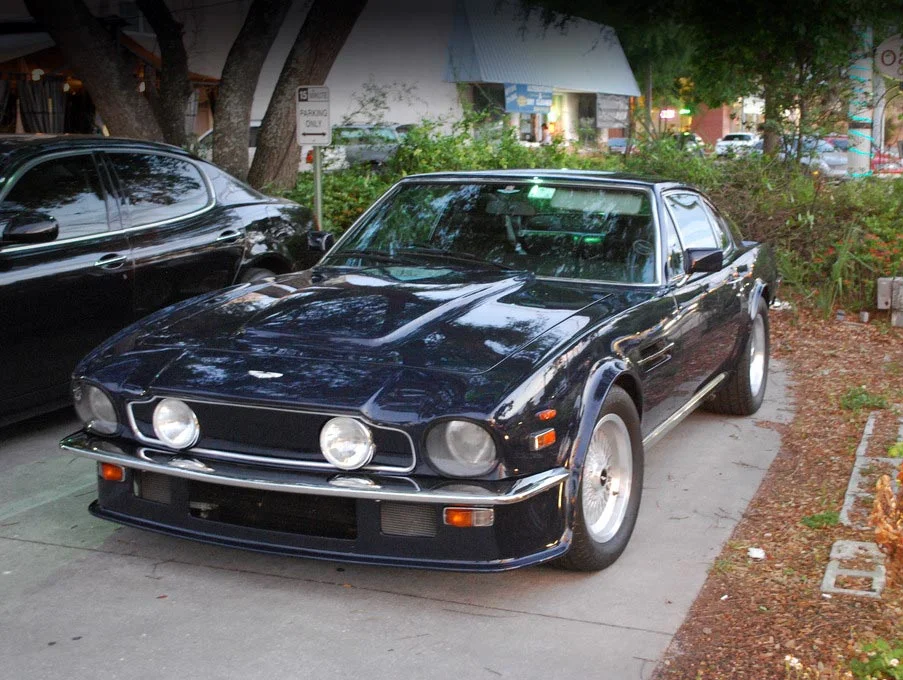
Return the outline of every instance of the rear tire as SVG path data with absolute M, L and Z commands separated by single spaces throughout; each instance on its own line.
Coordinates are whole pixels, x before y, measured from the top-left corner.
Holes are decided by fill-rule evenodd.
M 765 301 L 759 297 L 756 314 L 751 323 L 749 333 L 741 355 L 727 381 L 715 394 L 713 400 L 705 403 L 705 408 L 713 412 L 731 415 L 746 416 L 754 414 L 760 407 L 764 399 L 767 383 L 770 349 L 768 311 Z
M 582 468 L 577 500 L 576 517 L 570 549 L 555 563 L 560 567 L 577 571 L 599 571 L 613 564 L 626 548 L 636 523 L 642 493 L 644 456 L 639 416 L 633 400 L 622 388 L 613 385 L 606 399 L 594 428 Z

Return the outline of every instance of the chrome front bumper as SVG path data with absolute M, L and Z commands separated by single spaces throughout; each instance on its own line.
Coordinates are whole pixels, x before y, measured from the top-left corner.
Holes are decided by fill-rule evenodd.
M 524 478 L 483 483 L 441 480 L 430 481 L 403 477 L 347 473 L 328 474 L 271 468 L 256 469 L 223 461 L 199 460 L 187 454 L 175 454 L 119 440 L 115 441 L 80 431 L 62 439 L 60 449 L 101 462 L 183 478 L 230 486 L 280 492 L 377 500 L 475 506 L 501 506 L 519 503 L 559 485 L 569 477 L 571 471 L 558 467 Z

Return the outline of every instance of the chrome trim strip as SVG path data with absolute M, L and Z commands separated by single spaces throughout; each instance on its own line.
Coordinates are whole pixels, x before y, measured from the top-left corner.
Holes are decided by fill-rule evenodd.
M 460 505 L 500 506 L 518 503 L 551 489 L 568 479 L 570 471 L 564 468 L 556 468 L 516 480 L 504 491 L 495 492 L 484 489 L 442 489 L 410 490 L 406 488 L 389 488 L 392 484 L 414 482 L 406 478 L 381 477 L 376 486 L 337 486 L 330 483 L 331 477 L 319 475 L 304 475 L 305 479 L 299 479 L 299 472 L 218 469 L 211 463 L 192 462 L 190 457 L 142 448 L 138 457 L 127 454 L 110 441 L 79 432 L 61 440 L 60 449 L 97 461 L 181 478 L 231 486 L 278 492 L 375 500 Z M 343 473 L 336 476 L 346 478 L 350 475 Z
M 132 432 L 140 442 L 166 448 L 163 442 L 146 436 L 138 429 L 133 410 L 133 404 L 145 404 L 169 396 L 180 399 L 188 404 L 197 403 L 237 408 L 258 409 L 292 413 L 335 417 L 345 415 L 359 420 L 376 429 L 400 432 L 409 441 L 411 460 L 410 465 L 404 467 L 381 465 L 368 465 L 360 468 L 361 471 L 378 472 L 409 473 L 415 469 L 417 462 L 417 453 L 412 437 L 403 429 L 377 424 L 358 414 L 349 414 L 321 411 L 240 404 L 213 400 L 189 399 L 179 395 L 170 395 L 158 394 L 149 399 L 131 401 L 126 404 L 126 413 Z M 191 448 L 187 452 L 195 452 L 204 456 L 246 462 L 254 462 L 294 467 L 301 469 L 320 469 L 339 470 L 328 462 L 302 461 L 285 458 L 279 458 L 200 448 Z
M 639 360 L 637 363 L 639 367 L 644 368 L 648 365 L 669 352 L 675 346 L 675 342 L 671 342 L 659 350 Z
M 644 450 L 650 448 L 675 427 L 693 411 L 702 401 L 707 396 L 726 379 L 728 373 L 721 373 L 708 383 L 683 406 L 643 439 Z

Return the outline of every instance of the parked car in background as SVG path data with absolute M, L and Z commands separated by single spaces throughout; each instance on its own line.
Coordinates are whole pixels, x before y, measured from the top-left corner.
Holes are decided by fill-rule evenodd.
M 801 164 L 812 173 L 825 177 L 837 179 L 848 177 L 848 157 L 847 152 L 839 151 L 830 143 L 822 139 L 811 137 L 804 137 L 801 141 L 797 138 L 785 141 L 783 146 L 783 150 L 778 154 L 780 158 L 798 157 Z M 802 153 L 796 152 L 802 143 Z
M 737 155 L 747 153 L 760 141 L 760 137 L 755 134 L 746 132 L 728 133 L 716 142 L 715 147 L 715 152 L 716 156 Z
M 903 174 L 903 162 L 895 150 L 891 149 L 887 151 L 878 150 L 874 151 L 871 159 L 871 168 L 873 172 L 886 175 L 892 175 Z
M 848 135 L 834 134 L 827 134 L 823 139 L 835 148 L 835 150 L 845 152 L 849 150 L 850 144 Z
M 638 144 L 637 140 L 624 137 L 620 137 L 618 138 L 609 138 L 607 145 L 609 153 L 622 154 L 622 155 L 628 153 L 628 149 L 631 154 L 636 153 Z
M 612 564 L 625 549 L 636 522 L 643 485 L 644 451 L 703 402 L 723 414 L 750 415 L 764 401 L 769 361 L 768 305 L 777 295 L 777 269 L 769 247 L 742 240 L 706 197 L 690 186 L 609 173 L 531 169 L 410 176 L 391 188 L 311 270 L 213 293 L 169 309 L 114 336 L 79 363 L 72 389 L 85 428 L 61 441 L 64 449 L 102 464 L 93 514 L 116 522 L 202 541 L 309 557 L 445 569 L 499 571 L 555 559 L 568 568 L 594 571 Z
M 386 124 L 384 125 L 352 125 L 334 126 L 332 130 L 332 144 L 322 149 L 324 170 L 337 170 L 355 166 L 365 165 L 375 169 L 383 166 L 395 153 L 413 124 Z M 314 160 L 313 147 L 305 147 L 301 170 L 311 170 Z
M 64 404 L 69 398 L 68 380 L 79 358 L 118 329 L 167 305 L 241 281 L 257 281 L 307 264 L 306 235 L 312 224 L 311 211 L 288 201 L 265 197 L 212 165 L 172 146 L 123 139 L 43 136 L 0 136 L 0 415 L 0 422 L 8 422 Z
M 688 131 L 684 131 L 673 134 L 672 138 L 679 149 L 700 156 L 704 155 L 705 151 L 705 144 L 703 139 L 696 133 Z

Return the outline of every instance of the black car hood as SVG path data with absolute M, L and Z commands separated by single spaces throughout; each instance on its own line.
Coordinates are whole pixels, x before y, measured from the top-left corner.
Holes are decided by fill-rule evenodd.
M 153 390 L 226 396 L 239 394 L 255 400 L 282 400 L 358 408 L 373 400 L 430 401 L 443 386 L 469 393 L 465 400 L 472 404 L 474 384 L 487 399 L 493 399 L 586 329 L 648 297 L 649 293 L 539 279 L 525 273 L 406 267 L 386 269 L 321 269 L 283 276 L 270 283 L 240 287 L 202 300 L 170 317 L 163 315 L 138 334 L 128 355 L 157 355 L 166 360 L 143 385 Z

